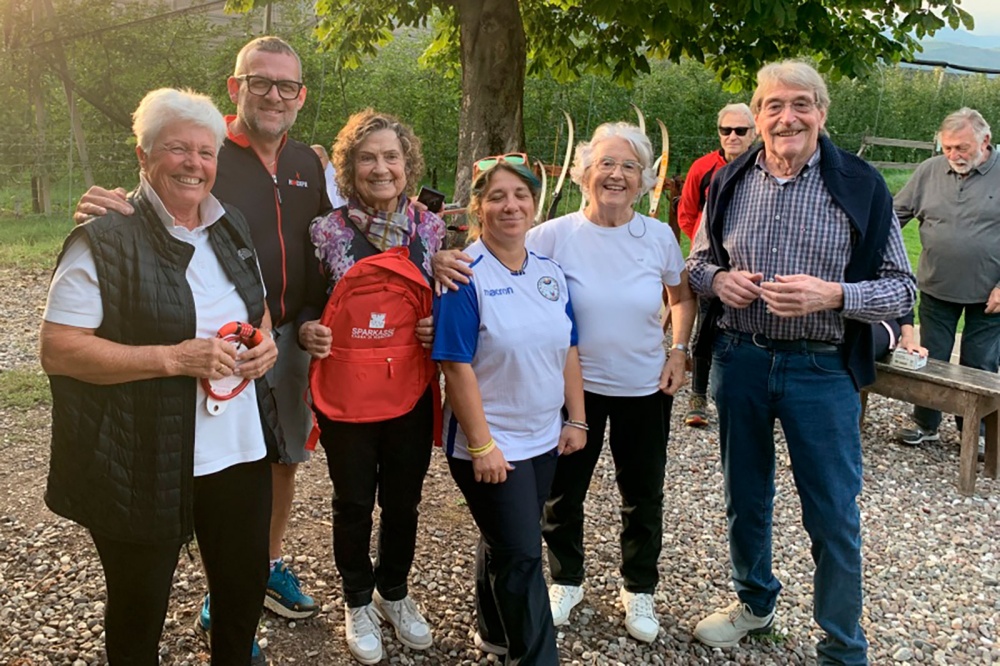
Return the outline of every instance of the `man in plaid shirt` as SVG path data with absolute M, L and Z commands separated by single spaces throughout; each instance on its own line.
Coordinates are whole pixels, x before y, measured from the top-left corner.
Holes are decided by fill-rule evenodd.
M 735 646 L 746 634 L 769 629 L 781 585 L 772 572 L 771 537 L 775 473 L 774 423 L 782 423 L 815 564 L 814 616 L 826 635 L 816 647 L 819 664 L 867 665 L 867 642 L 860 624 L 862 601 L 860 514 L 856 500 L 862 485 L 859 389 L 874 380 L 874 359 L 870 323 L 901 316 L 914 306 L 915 284 L 885 181 L 869 164 L 835 146 L 824 132 L 830 96 L 822 79 L 810 65 L 789 60 L 761 68 L 751 106 L 762 143 L 722 169 L 711 182 L 705 216 L 687 263 L 692 287 L 698 294 L 716 299 L 703 327 L 696 354 L 712 354 L 711 385 L 719 414 L 721 457 L 725 481 L 732 575 L 739 600 L 702 620 L 693 632 L 701 642 L 718 647 Z

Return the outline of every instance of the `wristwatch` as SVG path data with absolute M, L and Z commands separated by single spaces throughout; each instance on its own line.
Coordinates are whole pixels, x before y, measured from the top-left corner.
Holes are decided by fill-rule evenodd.
M 670 349 L 671 351 L 676 350 L 682 351 L 686 356 L 691 357 L 691 351 L 689 346 L 685 344 L 679 343 L 674 343 Z

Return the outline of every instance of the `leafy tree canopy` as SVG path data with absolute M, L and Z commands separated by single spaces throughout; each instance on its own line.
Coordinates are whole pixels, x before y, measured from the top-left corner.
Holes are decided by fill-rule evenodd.
M 973 17 L 952 0 L 719 0 L 712 2 L 688 0 L 508 0 L 519 5 L 527 46 L 528 74 L 551 72 L 558 81 L 569 81 L 583 73 L 602 74 L 629 85 L 637 74 L 650 72 L 650 59 L 663 58 L 677 62 L 683 55 L 707 64 L 733 92 L 749 85 L 762 63 L 799 55 L 814 55 L 821 70 L 835 76 L 862 77 L 870 73 L 878 61 L 896 62 L 920 49 L 916 41 L 944 27 L 973 29 Z M 471 0 L 315 0 L 316 11 L 321 20 L 316 33 L 324 47 L 333 51 L 343 68 L 357 67 L 364 55 L 372 55 L 392 38 L 396 28 L 433 25 L 437 37 L 424 55 L 425 59 L 445 58 L 455 67 L 462 8 Z M 268 0 L 228 0 L 227 9 L 241 12 L 267 4 Z

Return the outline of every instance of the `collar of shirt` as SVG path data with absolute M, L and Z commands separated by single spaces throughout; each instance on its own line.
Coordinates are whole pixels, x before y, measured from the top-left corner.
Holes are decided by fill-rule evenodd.
M 152 205 L 162 223 L 169 230 L 176 226 L 175 218 L 168 211 L 160 198 L 146 178 L 144 174 L 140 173 L 140 191 Z M 199 211 L 201 223 L 197 229 L 206 229 L 224 216 L 225 212 L 222 204 L 210 193 L 199 205 Z
M 949 162 L 946 161 L 947 167 L 946 173 L 964 177 L 975 171 L 982 175 L 987 174 L 997 161 L 997 152 L 993 146 L 988 146 L 987 149 L 989 153 L 986 159 L 979 165 L 966 174 L 960 174 L 952 169 Z
M 781 184 L 787 183 L 792 181 L 806 173 L 810 168 L 814 168 L 820 162 L 821 149 L 818 143 L 816 149 L 796 176 L 788 178 L 777 177 L 770 173 L 766 166 L 766 147 L 758 152 L 755 162 L 755 168 L 762 172 L 765 177 L 769 177 Z

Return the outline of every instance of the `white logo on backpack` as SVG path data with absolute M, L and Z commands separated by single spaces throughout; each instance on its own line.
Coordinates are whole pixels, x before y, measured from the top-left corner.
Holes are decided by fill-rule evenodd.
M 373 312 L 370 316 L 369 328 L 376 329 L 383 329 L 385 326 L 386 313 L 379 313 Z

